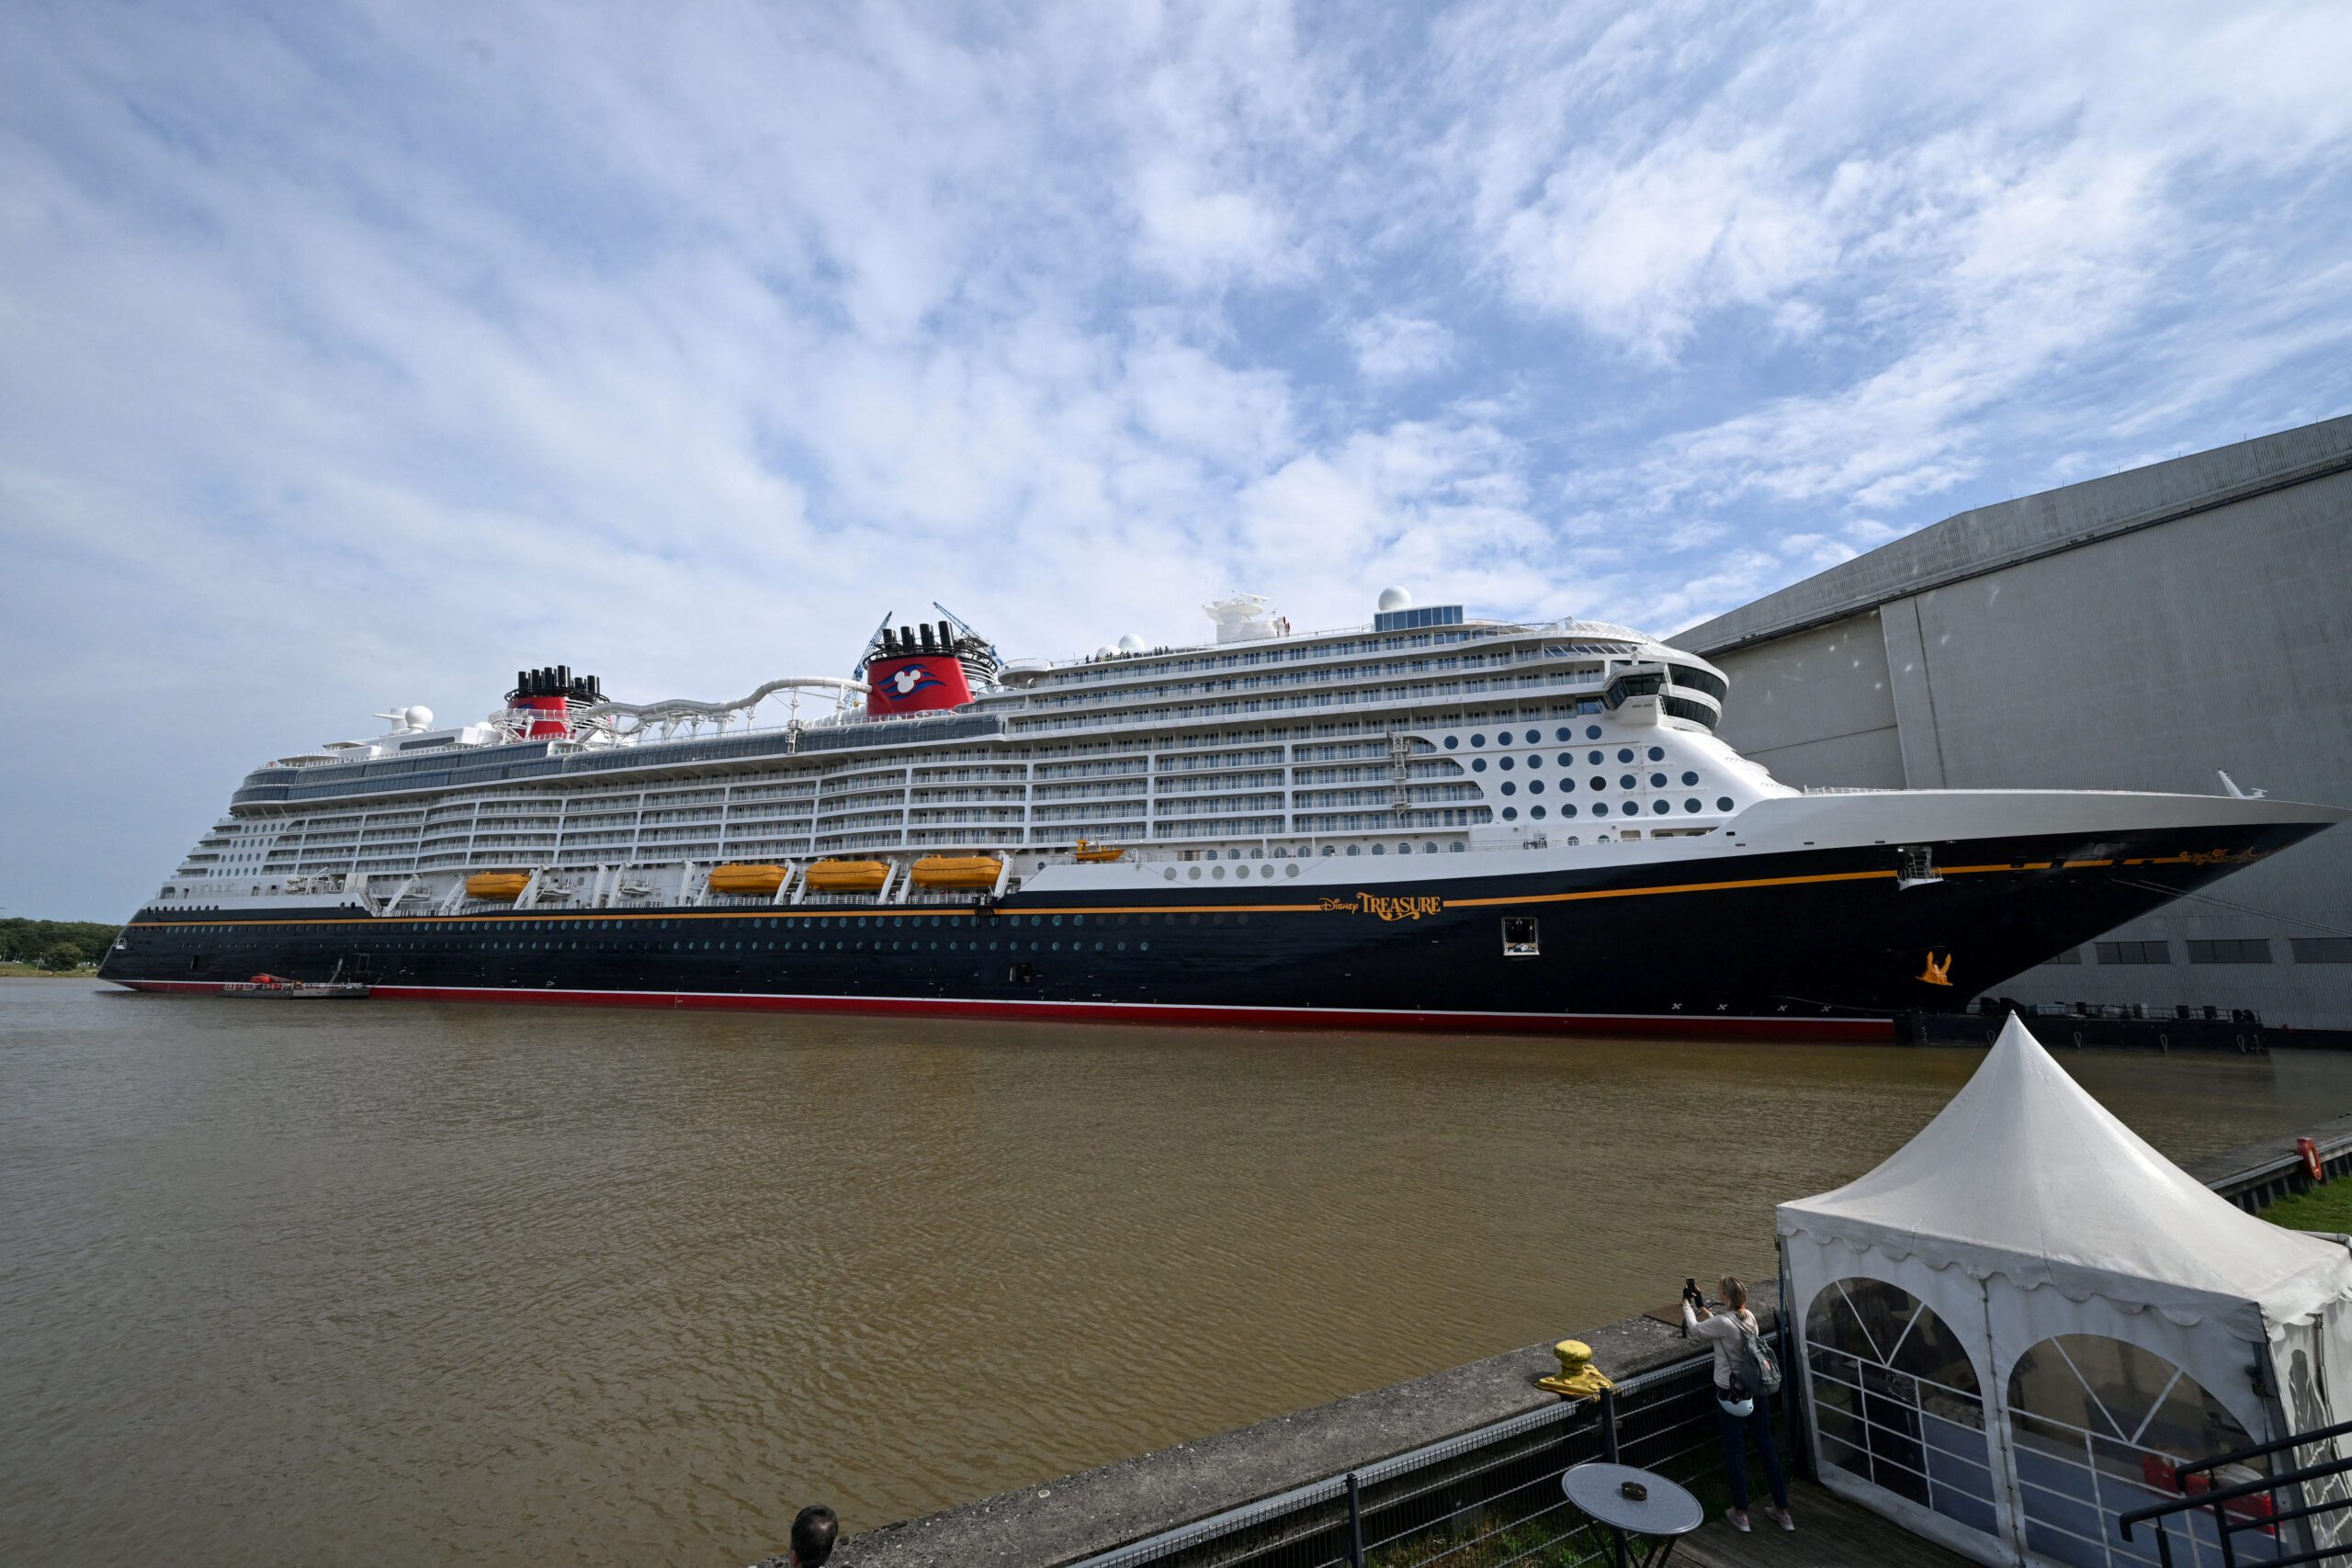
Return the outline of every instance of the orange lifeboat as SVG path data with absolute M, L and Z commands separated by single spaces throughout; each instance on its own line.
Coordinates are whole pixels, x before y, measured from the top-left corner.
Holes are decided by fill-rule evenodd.
M 886 863 L 870 860 L 830 859 L 812 863 L 805 874 L 805 883 L 808 890 L 826 893 L 879 891 L 888 880 L 889 869 Z
M 726 864 L 713 868 L 707 884 L 712 893 L 729 896 L 772 896 L 783 886 L 788 876 L 787 868 L 775 864 Z
M 1077 863 L 1094 863 L 1116 862 L 1124 858 L 1125 852 L 1123 847 L 1098 844 L 1089 840 L 1080 840 L 1072 852 L 1072 859 Z
M 483 872 L 470 874 L 467 879 L 466 886 L 469 897 L 481 899 L 508 901 L 517 898 L 529 885 L 530 874 L 520 872 Z
M 993 856 L 925 855 L 915 862 L 910 873 L 916 886 L 932 889 L 993 889 L 1002 874 L 1003 862 Z

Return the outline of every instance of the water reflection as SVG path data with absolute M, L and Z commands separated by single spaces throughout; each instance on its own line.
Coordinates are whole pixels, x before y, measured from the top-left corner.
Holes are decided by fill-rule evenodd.
M 107 1561 L 163 1547 L 193 1563 L 357 1555 L 474 1562 L 733 1560 L 778 1540 L 798 1502 L 821 1495 L 863 1527 L 1593 1325 L 1666 1298 L 1684 1275 L 1770 1269 L 1770 1206 L 1854 1176 L 1906 1138 L 1968 1075 L 1975 1052 L 1159 1032 L 380 1005 L 326 1007 L 98 996 L 76 985 L 0 983 L 1 1396 L 21 1416 L 0 1439 L 0 1558 Z M 2091 1055 L 2067 1063 L 2122 1118 L 2177 1156 L 2304 1124 L 2352 1104 L 2352 1063 Z

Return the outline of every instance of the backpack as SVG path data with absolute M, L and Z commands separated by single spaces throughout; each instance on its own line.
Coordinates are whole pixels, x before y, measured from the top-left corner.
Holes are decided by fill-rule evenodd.
M 1774 1351 L 1759 1334 L 1735 1316 L 1740 1330 L 1740 1342 L 1733 1353 L 1731 1394 L 1735 1403 L 1742 1400 L 1778 1395 L 1782 1384 L 1782 1374 Z

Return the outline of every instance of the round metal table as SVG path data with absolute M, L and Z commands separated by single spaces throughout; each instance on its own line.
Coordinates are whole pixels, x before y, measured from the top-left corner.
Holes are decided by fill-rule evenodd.
M 1631 1532 L 1648 1537 L 1656 1543 L 1644 1562 L 1644 1568 L 1660 1568 L 1671 1555 L 1679 1537 L 1697 1531 L 1704 1520 L 1704 1510 L 1690 1491 L 1662 1476 L 1627 1465 L 1593 1461 L 1566 1470 L 1561 1481 L 1566 1499 L 1591 1518 L 1622 1533 Z M 1628 1482 L 1647 1489 L 1645 1498 L 1626 1497 L 1621 1489 Z

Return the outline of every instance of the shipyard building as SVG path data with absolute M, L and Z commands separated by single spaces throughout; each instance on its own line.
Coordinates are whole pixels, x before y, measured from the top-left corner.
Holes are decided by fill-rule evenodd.
M 2109 789 L 2222 793 L 2224 781 L 2278 798 L 2352 806 L 2352 417 L 2343 417 L 1958 514 L 1671 638 L 1723 668 L 1734 684 L 1722 735 L 1787 784 L 1812 787 Z M 2352 1029 L 2352 826 L 2346 824 L 1999 986 L 2018 1001 L 2256 1010 L 2270 1026 Z M 1968 995 L 1964 948 L 1951 976 Z

